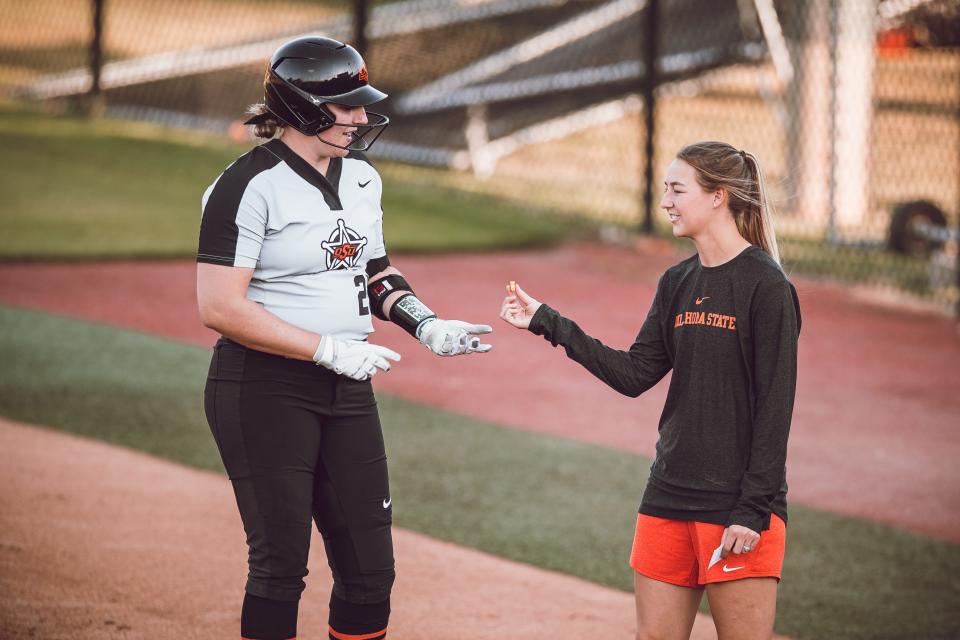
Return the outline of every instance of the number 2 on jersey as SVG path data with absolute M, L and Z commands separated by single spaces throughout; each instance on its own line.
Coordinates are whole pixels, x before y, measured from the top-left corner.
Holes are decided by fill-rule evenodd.
M 367 301 L 367 285 L 366 278 L 362 275 L 356 275 L 353 282 L 359 287 L 358 298 L 359 315 L 361 316 L 370 315 L 370 310 Z

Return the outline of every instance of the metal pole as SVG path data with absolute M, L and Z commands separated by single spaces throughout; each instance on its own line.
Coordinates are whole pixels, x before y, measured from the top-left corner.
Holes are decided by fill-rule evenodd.
M 838 168 L 837 163 L 838 156 L 837 141 L 837 94 L 838 76 L 837 61 L 838 51 L 837 0 L 829 0 L 829 16 L 830 86 L 829 129 L 830 151 L 828 166 L 828 212 L 826 240 L 829 245 L 835 245 L 839 240 L 836 224 L 837 213 L 836 209 L 837 173 Z
M 957 322 L 960 323 L 960 197 L 958 197 L 958 204 L 956 212 L 957 222 L 957 235 L 955 241 L 955 266 L 957 273 L 957 285 L 958 291 L 955 314 Z M 954 74 L 956 81 L 960 89 L 960 74 Z M 960 136 L 958 136 L 958 156 L 960 156 Z M 960 188 L 960 172 L 959 170 L 957 175 L 958 181 L 958 188 Z
M 101 72 L 103 57 L 103 21 L 105 0 L 93 0 L 93 9 L 92 38 L 90 48 L 90 57 L 89 62 L 90 66 L 91 82 L 88 97 L 88 115 L 96 115 L 100 110 L 102 98 L 101 91 Z
M 366 59 L 367 53 L 367 44 L 366 30 L 368 19 L 368 4 L 367 0 L 354 0 L 354 24 L 353 45 Z
M 653 234 L 653 172 L 655 149 L 655 90 L 657 83 L 657 59 L 658 55 L 657 30 L 659 19 L 659 0 L 648 0 L 645 13 L 646 17 L 643 24 L 644 44 L 643 49 L 644 57 L 645 75 L 642 89 L 645 120 L 644 174 L 643 199 L 644 217 L 642 229 L 645 234 Z

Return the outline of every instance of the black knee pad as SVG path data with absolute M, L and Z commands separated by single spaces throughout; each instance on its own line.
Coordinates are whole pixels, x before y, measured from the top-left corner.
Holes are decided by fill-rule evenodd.
M 298 558 L 285 558 L 277 554 L 263 558 L 257 557 L 255 562 L 252 553 L 245 591 L 262 598 L 281 601 L 298 601 L 306 585 L 303 579 L 307 573 L 306 562 Z
M 331 594 L 329 622 L 331 628 L 338 633 L 356 635 L 379 634 L 374 639 L 385 636 L 390 614 L 390 602 L 389 597 L 384 601 L 360 604 L 346 601 L 335 595 Z M 335 637 L 331 633 L 331 638 Z
M 394 570 L 379 572 L 375 578 L 368 577 L 365 590 L 366 594 L 364 602 L 375 602 L 381 600 L 389 600 L 396 575 Z
M 343 580 L 343 576 L 335 576 L 335 581 L 332 593 L 345 602 L 360 604 L 389 600 L 395 578 L 395 572 L 392 568 L 388 570 L 382 570 L 375 573 L 367 573 L 351 580 Z
M 241 618 L 241 637 L 253 640 L 288 640 L 294 638 L 297 633 L 298 601 L 287 601 L 271 600 L 247 593 L 244 599 Z

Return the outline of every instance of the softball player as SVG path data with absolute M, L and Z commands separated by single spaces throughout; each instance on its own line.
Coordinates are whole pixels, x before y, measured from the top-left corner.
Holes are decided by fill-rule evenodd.
M 381 177 L 363 155 L 389 120 L 364 108 L 387 97 L 369 84 L 366 64 L 354 48 L 326 37 L 304 37 L 283 44 L 272 57 L 265 79 L 265 99 L 248 122 L 259 137 L 272 138 L 233 162 L 204 193 L 198 252 L 198 304 L 204 324 L 223 334 L 213 352 L 205 394 L 206 415 L 234 489 L 249 548 L 249 571 L 241 618 L 241 637 L 264 640 L 287 639 L 296 636 L 298 602 L 304 586 L 312 520 L 321 532 L 334 581 L 330 602 L 329 638 L 374 640 L 385 637 L 395 571 L 391 537 L 392 505 L 382 433 L 370 378 L 401 358 L 395 351 L 368 342 L 373 316 L 397 323 L 437 355 L 452 356 L 490 350 L 477 336 L 491 331 L 489 326 L 439 319 L 414 293 L 399 271 L 390 264 L 382 232 Z
M 782 270 L 762 173 L 755 156 L 720 142 L 704 142 L 683 147 L 668 169 L 661 206 L 667 212 L 675 236 L 691 238 L 698 252 L 662 275 L 653 302 L 634 344 L 625 352 L 613 349 L 586 335 L 574 322 L 529 296 L 511 281 L 500 314 L 510 324 L 542 336 L 615 390 L 634 398 L 674 371 L 659 426 L 656 454 L 639 510 L 630 564 L 634 568 L 638 638 L 688 638 L 705 589 L 720 639 L 770 638 L 773 630 L 777 590 L 785 549 L 786 500 L 785 457 L 796 384 L 797 344 L 801 321 L 797 293 Z

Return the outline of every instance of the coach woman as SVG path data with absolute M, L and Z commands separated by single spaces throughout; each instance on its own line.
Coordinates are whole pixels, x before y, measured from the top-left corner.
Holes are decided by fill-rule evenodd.
M 769 640 L 773 634 L 778 586 L 785 552 L 787 512 L 786 455 L 796 387 L 798 338 L 802 319 L 796 290 L 781 267 L 771 205 L 759 161 L 753 154 L 722 142 L 707 141 L 684 146 L 668 166 L 661 203 L 676 237 L 690 238 L 697 253 L 665 271 L 634 343 L 626 350 L 614 349 L 587 335 L 575 322 L 511 285 L 501 307 L 501 317 L 512 326 L 540 335 L 617 392 L 636 398 L 673 372 L 659 424 L 656 455 L 640 505 L 630 559 L 634 574 L 637 640 L 684 640 L 689 638 L 700 602 L 706 593 L 720 640 Z

